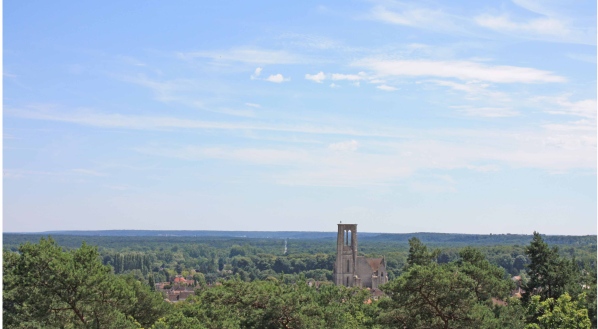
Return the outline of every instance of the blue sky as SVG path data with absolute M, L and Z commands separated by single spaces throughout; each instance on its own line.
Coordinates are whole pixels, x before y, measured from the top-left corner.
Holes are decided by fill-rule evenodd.
M 335 231 L 338 221 L 358 223 L 360 231 L 379 232 L 513 233 L 596 234 L 596 1 L 368 1 L 226 2 L 136 2 L 4 1 L 3 126 L 4 231 L 129 229 L 268 230 Z

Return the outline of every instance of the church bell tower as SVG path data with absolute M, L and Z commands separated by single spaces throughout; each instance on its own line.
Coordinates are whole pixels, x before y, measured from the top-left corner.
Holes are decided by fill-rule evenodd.
M 334 280 L 336 285 L 343 285 L 347 287 L 351 287 L 356 285 L 355 279 L 356 273 L 357 249 L 357 224 L 338 224 L 337 247 L 337 256 L 334 268 Z

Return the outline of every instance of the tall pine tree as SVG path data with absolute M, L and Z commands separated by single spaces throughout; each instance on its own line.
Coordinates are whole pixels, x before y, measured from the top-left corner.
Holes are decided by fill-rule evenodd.
M 539 295 L 542 301 L 551 298 L 558 299 L 566 290 L 567 286 L 573 283 L 576 272 L 576 268 L 574 263 L 559 256 L 557 247 L 550 248 L 544 241 L 538 232 L 534 232 L 534 236 L 530 245 L 526 247 L 525 252 L 531 263 L 527 265 L 528 269 L 529 280 L 525 287 L 525 292 L 523 295 L 524 301 L 528 302 L 532 295 Z

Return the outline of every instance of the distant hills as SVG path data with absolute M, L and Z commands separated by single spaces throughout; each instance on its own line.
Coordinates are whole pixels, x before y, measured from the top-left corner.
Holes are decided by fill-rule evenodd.
M 298 239 L 302 240 L 319 239 L 327 240 L 336 238 L 337 232 L 282 231 L 221 231 L 199 230 L 97 230 L 95 231 L 52 231 L 32 233 L 4 233 L 4 238 L 30 236 L 31 238 L 45 236 L 102 237 L 144 237 L 221 238 L 276 239 Z M 431 244 L 457 244 L 478 245 L 527 244 L 531 241 L 532 235 L 512 234 L 467 234 L 445 233 L 427 233 L 423 232 L 411 233 L 380 233 L 358 232 L 359 241 L 406 243 L 412 237 L 416 237 L 424 243 Z M 544 238 L 547 243 L 554 244 L 581 245 L 596 244 L 597 239 L 596 235 L 577 236 L 545 235 Z

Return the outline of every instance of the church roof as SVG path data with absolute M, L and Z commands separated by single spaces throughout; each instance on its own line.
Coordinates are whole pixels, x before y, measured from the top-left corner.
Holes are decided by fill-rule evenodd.
M 383 258 L 366 258 L 366 260 L 370 267 L 373 271 L 377 271 L 379 268 L 383 260 Z

